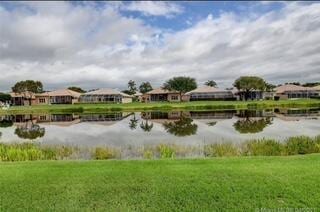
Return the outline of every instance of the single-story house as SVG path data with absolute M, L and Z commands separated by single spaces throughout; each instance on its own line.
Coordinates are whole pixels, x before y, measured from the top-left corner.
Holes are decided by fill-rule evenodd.
M 128 103 L 132 102 L 132 96 L 113 89 L 103 88 L 95 90 L 94 90 L 81 95 L 79 101 L 83 103 Z
M 213 87 L 207 86 L 203 86 L 188 92 L 183 95 L 183 101 L 188 101 L 207 100 L 231 100 L 235 99 L 234 95 L 233 95 L 232 91 L 228 90 L 223 90 Z
M 237 100 L 255 100 L 270 99 L 270 100 L 274 99 L 275 92 L 271 91 L 270 91 L 252 90 L 247 93 L 244 91 L 238 90 L 238 89 L 234 87 L 231 91 Z
M 161 88 L 157 88 L 142 95 L 142 102 L 160 102 L 164 101 L 173 102 L 179 102 L 181 101 L 180 97 L 180 93 L 177 91 L 171 91 Z
M 282 85 L 274 89 L 276 90 L 275 99 L 282 99 L 301 98 L 310 98 L 310 97 L 319 95 L 315 88 L 306 87 L 290 84 L 285 84 L 287 85 Z
M 140 103 L 142 100 L 142 98 L 143 94 L 137 91 L 138 92 L 134 92 L 136 93 L 132 95 L 135 99 L 136 97 L 136 101 L 137 99 Z
M 19 106 L 38 105 L 45 104 L 49 104 L 49 96 L 47 92 L 43 93 L 37 93 L 37 94 L 30 92 L 20 93 L 16 93 L 12 92 L 10 93 L 11 97 L 11 104 L 14 105 Z
M 50 99 L 50 104 L 73 104 L 79 101 L 79 99 L 81 95 L 81 93 L 77 92 L 67 89 L 59 89 L 61 90 L 57 90 L 49 92 L 48 91 L 48 95 Z
M 36 93 L 29 92 L 23 93 L 13 93 L 15 92 L 10 93 L 11 97 L 11 101 L 12 105 L 38 105 L 59 104 L 72 104 L 76 102 L 78 102 L 78 100 L 81 94 L 77 92 L 67 89 L 59 89 L 61 90 L 50 91 L 52 92 Z
M 315 88 L 315 90 L 318 94 L 317 95 L 319 98 L 320 94 L 320 85 L 313 87 L 314 90 Z

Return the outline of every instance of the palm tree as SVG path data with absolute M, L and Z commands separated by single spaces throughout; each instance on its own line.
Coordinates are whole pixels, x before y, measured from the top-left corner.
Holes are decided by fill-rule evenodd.
M 130 118 L 129 127 L 131 130 L 136 129 L 138 123 L 138 119 L 136 119 L 135 113 L 133 113 L 133 117 L 131 120 Z
M 149 124 L 147 119 L 144 123 L 143 120 L 140 125 L 141 129 L 146 132 L 150 132 L 153 127 L 153 123 Z

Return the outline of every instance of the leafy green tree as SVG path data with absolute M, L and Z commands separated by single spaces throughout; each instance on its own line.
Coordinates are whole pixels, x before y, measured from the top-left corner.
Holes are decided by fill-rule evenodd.
M 26 92 L 41 93 L 43 92 L 43 86 L 41 82 L 39 81 L 29 80 L 25 80 L 27 81 L 22 81 L 18 82 L 12 87 L 12 91 L 18 93 Z
M 215 87 L 217 86 L 217 83 L 216 82 L 212 80 L 209 80 L 204 83 L 206 86 Z
M 265 90 L 268 91 L 273 91 L 277 86 L 274 85 L 269 83 L 266 83 L 266 87 Z
M 193 78 L 181 76 L 177 77 L 174 77 L 168 80 L 163 84 L 163 88 L 171 91 L 174 90 L 179 92 L 180 94 L 180 100 L 182 95 L 182 94 L 195 89 L 197 88 L 197 84 L 194 78 Z
M 240 91 L 244 92 L 245 101 L 246 100 L 247 100 L 251 91 L 256 90 L 264 91 L 266 88 L 266 83 L 262 78 L 255 76 L 242 76 L 235 80 L 234 84 L 233 85 Z
M 7 102 L 11 100 L 11 95 L 10 94 L 0 93 L 0 102 Z
M 176 136 L 180 136 L 180 137 L 184 136 L 188 136 L 196 134 L 198 126 L 196 124 L 192 123 L 193 121 L 192 119 L 184 116 L 181 116 L 179 120 L 177 121 L 171 122 L 167 122 L 163 123 L 163 126 L 167 132 Z
M 79 87 L 73 86 L 69 87 L 68 88 L 68 89 L 79 93 L 85 93 L 86 91 Z
M 303 86 L 308 87 L 312 87 L 320 85 L 320 82 L 308 82 L 304 84 L 303 85 Z
M 12 87 L 12 91 L 16 93 L 21 93 L 24 97 L 24 98 L 29 100 L 29 105 L 31 105 L 31 101 L 32 95 L 31 97 L 30 92 L 33 93 L 42 93 L 43 91 L 43 86 L 41 82 L 39 81 L 29 80 L 25 80 L 27 81 L 22 81 L 18 82 Z
M 149 91 L 153 90 L 152 86 L 151 86 L 150 82 L 142 82 L 140 86 L 139 87 L 139 91 L 144 94 L 145 93 L 149 92 Z
M 143 120 L 140 125 L 140 127 L 143 131 L 148 132 L 150 132 L 151 131 L 153 127 L 153 123 L 149 124 L 147 119 L 144 123 Z

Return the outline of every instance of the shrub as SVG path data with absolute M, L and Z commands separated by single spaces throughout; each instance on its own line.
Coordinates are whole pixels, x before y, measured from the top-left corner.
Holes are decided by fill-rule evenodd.
M 100 160 L 104 160 L 114 158 L 116 158 L 116 151 L 110 148 L 106 147 L 96 147 L 95 150 L 95 159 Z
M 174 148 L 168 145 L 162 144 L 161 143 L 158 147 L 158 150 L 160 154 L 160 158 L 164 159 L 167 158 L 175 158 L 175 152 Z
M 283 151 L 283 147 L 281 143 L 271 139 L 262 139 L 258 140 L 252 140 L 244 143 L 243 147 L 242 148 L 242 154 L 245 155 L 260 156 L 258 155 L 265 156 L 276 156 L 281 155 Z
M 143 157 L 145 159 L 152 159 L 153 157 L 153 152 L 150 150 L 146 150 L 145 152 L 144 150 Z
M 314 139 L 311 138 L 307 136 L 298 136 L 294 137 L 291 137 L 287 139 L 285 143 L 286 147 L 286 151 L 288 155 L 305 154 L 307 154 L 319 152 L 319 150 L 318 146 L 316 142 L 319 140 L 318 136 Z
M 238 154 L 238 150 L 236 146 L 230 143 L 220 143 L 218 144 L 214 144 L 206 145 L 204 148 L 204 153 L 206 157 L 214 157 L 231 156 L 237 156 Z

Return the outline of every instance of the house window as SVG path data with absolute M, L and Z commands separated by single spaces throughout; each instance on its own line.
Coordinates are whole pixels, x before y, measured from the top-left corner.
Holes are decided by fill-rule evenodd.
M 178 100 L 178 96 L 174 95 L 172 97 L 171 95 L 171 100 Z
M 39 101 L 41 103 L 45 103 L 45 101 L 46 103 L 45 98 L 40 98 Z

